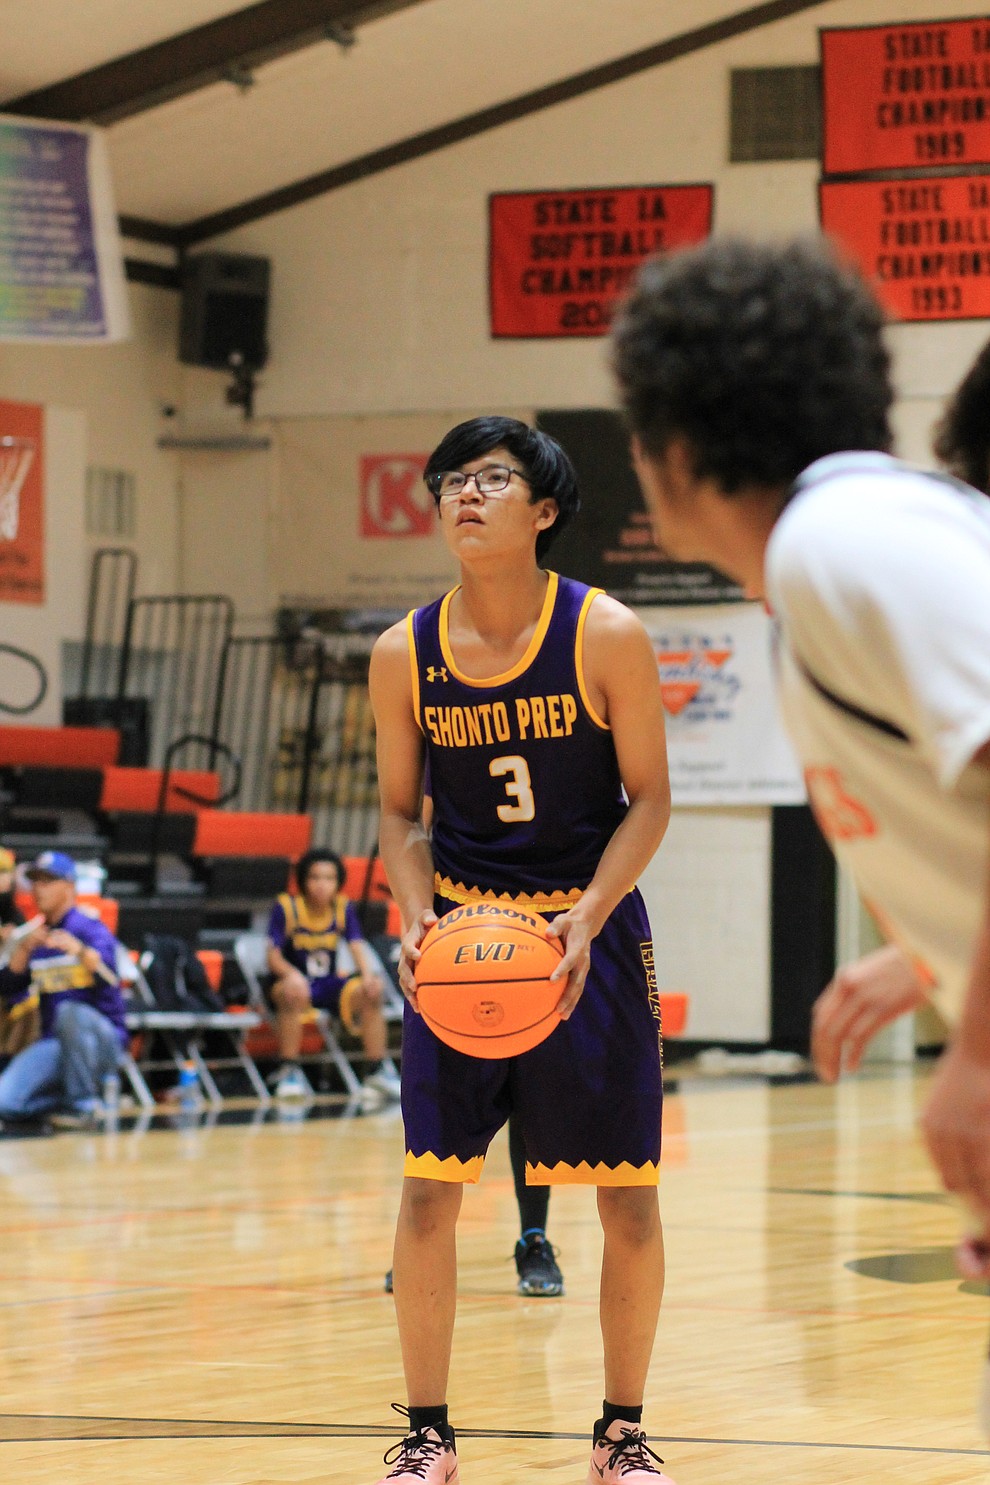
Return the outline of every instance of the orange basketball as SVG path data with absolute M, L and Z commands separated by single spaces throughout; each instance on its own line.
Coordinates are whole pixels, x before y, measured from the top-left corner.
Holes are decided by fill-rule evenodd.
M 510 1057 L 534 1048 L 552 1032 L 560 1020 L 556 1007 L 565 987 L 563 982 L 551 983 L 549 978 L 564 953 L 559 940 L 546 938 L 546 921 L 521 909 L 481 903 L 458 908 L 445 915 L 427 933 L 421 945 L 421 957 L 415 968 L 419 1009 L 428 1025 L 445 1044 L 474 1057 L 492 1059 Z

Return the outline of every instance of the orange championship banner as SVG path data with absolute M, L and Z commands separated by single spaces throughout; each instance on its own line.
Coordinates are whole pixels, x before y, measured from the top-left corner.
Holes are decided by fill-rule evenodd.
M 894 181 L 820 182 L 820 224 L 858 264 L 891 316 L 904 321 L 936 321 L 990 317 L 990 176 L 941 177 Z
M 820 31 L 823 87 L 823 170 L 827 175 L 943 165 L 990 164 L 990 16 L 829 29 Z
M 630 287 L 639 265 L 654 254 L 698 243 L 710 235 L 713 206 L 713 187 L 709 184 L 694 184 L 495 194 L 490 197 L 490 274 L 491 334 L 498 338 L 592 337 L 607 334 L 617 303 Z
M 0 602 L 42 604 L 45 600 L 43 479 L 43 408 L 39 405 L 0 401 Z

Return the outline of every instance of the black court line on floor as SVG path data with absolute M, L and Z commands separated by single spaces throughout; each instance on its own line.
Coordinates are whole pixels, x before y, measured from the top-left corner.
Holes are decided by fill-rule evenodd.
M 169 1440 L 196 1438 L 347 1438 L 393 1439 L 402 1436 L 402 1430 L 386 1424 L 333 1424 L 81 1417 L 77 1416 L 0 1414 L 0 1444 L 30 1442 Z M 650 1435 L 651 1441 L 658 1444 L 753 1447 L 956 1457 L 990 1458 L 990 1449 L 985 1450 L 808 1440 L 780 1440 L 663 1435 Z M 588 1442 L 588 1432 L 457 1428 L 458 1438 L 479 1440 Z
M 891 1201 L 898 1201 L 931 1205 L 948 1205 L 952 1199 L 944 1192 L 893 1192 L 803 1188 L 772 1187 L 766 1188 L 770 1194 L 781 1194 L 836 1198 Z

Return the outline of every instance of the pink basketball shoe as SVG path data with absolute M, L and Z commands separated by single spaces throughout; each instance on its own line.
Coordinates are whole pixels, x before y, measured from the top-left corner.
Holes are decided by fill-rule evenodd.
M 662 1465 L 663 1461 L 647 1444 L 647 1438 L 640 1425 L 617 1419 L 611 1423 L 607 1432 L 595 1434 L 587 1481 L 587 1485 L 674 1485 L 672 1478 L 658 1470 L 652 1461 Z
M 393 1466 L 389 1473 L 377 1485 L 459 1485 L 458 1463 L 453 1438 L 445 1438 L 436 1428 L 428 1427 L 424 1429 L 413 1430 L 385 1453 L 384 1462 Z

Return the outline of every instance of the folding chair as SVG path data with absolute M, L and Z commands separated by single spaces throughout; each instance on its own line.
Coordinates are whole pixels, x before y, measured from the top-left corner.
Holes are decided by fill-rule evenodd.
M 218 1108 L 224 1100 L 203 1053 L 203 1041 L 208 1032 L 218 1032 L 229 1044 L 231 1056 L 213 1061 L 213 1066 L 238 1066 L 243 1071 L 260 1103 L 271 1103 L 271 1095 L 245 1045 L 246 1033 L 261 1023 L 262 1016 L 250 1008 L 247 1012 L 195 1010 L 186 1011 L 162 1010 L 157 1007 L 151 988 L 138 963 L 129 962 L 128 970 L 134 987 L 133 1008 L 126 1014 L 126 1025 L 130 1031 L 154 1033 L 160 1037 L 168 1053 L 167 1062 L 142 1059 L 144 1071 L 175 1067 L 177 1076 L 187 1062 L 192 1062 L 204 1095 L 211 1105 Z M 142 1065 L 128 1053 L 122 1063 L 123 1070 L 140 1102 L 146 1107 L 154 1102 L 143 1077 Z
M 265 1000 L 262 987 L 262 978 L 268 972 L 267 957 L 268 939 L 263 933 L 249 932 L 238 936 L 234 943 L 234 955 L 248 988 L 248 1002 L 251 1009 L 271 1023 L 272 1013 Z M 323 1043 L 326 1058 L 333 1063 L 344 1084 L 349 1097 L 360 1096 L 361 1084 L 349 1060 L 339 1045 L 329 1013 L 315 1007 L 311 1013 L 312 1023 L 317 1027 Z M 303 1076 L 312 1094 L 312 1086 L 303 1072 Z

